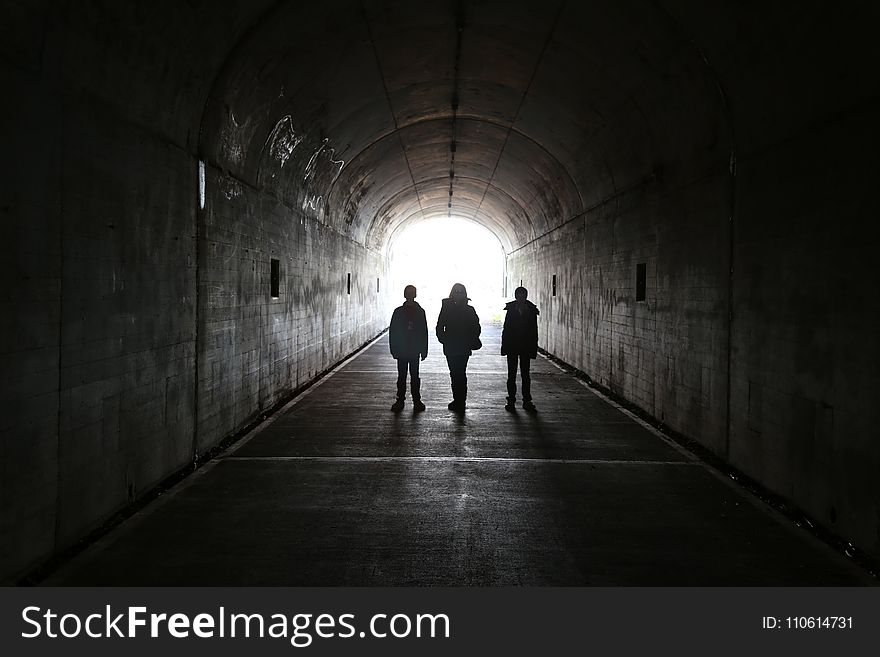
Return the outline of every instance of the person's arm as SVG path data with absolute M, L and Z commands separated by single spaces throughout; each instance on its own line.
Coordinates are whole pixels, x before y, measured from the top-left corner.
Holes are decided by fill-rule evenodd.
M 396 347 L 398 346 L 399 338 L 398 334 L 399 332 L 400 316 L 399 309 L 395 309 L 392 316 L 389 328 L 389 347 L 392 355 L 396 360 Z
M 423 309 L 421 312 L 421 326 L 420 347 L 421 361 L 426 359 L 428 352 L 428 333 L 426 315 Z
M 532 338 L 531 358 L 537 358 L 538 336 L 537 321 L 537 317 L 539 312 L 536 306 L 534 309 L 534 313 L 531 319 L 531 340 Z
M 445 322 L 444 309 L 442 306 L 439 314 L 435 330 L 438 341 L 442 344 L 445 342 Z

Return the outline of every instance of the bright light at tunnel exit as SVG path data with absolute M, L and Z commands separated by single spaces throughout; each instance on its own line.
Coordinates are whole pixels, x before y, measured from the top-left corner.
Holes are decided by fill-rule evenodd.
M 453 283 L 463 283 L 482 324 L 502 320 L 503 301 L 504 253 L 498 238 L 489 230 L 473 222 L 456 218 L 443 217 L 415 223 L 400 232 L 390 247 L 392 293 L 399 303 L 403 303 L 403 289 L 408 283 L 417 287 L 417 300 L 425 310 L 431 330 L 440 310 L 442 299 L 448 296 Z

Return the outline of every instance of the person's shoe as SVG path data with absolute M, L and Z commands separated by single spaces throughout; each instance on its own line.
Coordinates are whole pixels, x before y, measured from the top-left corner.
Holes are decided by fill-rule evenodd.
M 414 400 L 413 403 L 413 408 L 414 412 L 421 412 L 426 410 L 426 406 L 419 400 Z
M 524 400 L 523 405 L 524 410 L 531 412 L 536 412 L 537 410 L 535 406 L 532 402 L 533 401 L 525 401 Z
M 461 401 L 453 401 L 448 404 L 448 409 L 454 411 L 459 412 L 463 412 L 465 409 L 465 403 Z
M 511 401 L 509 401 L 505 404 L 504 409 L 509 412 L 514 412 L 515 410 L 515 403 Z
M 399 399 L 395 401 L 395 402 L 391 407 L 391 411 L 395 412 L 399 412 L 403 409 L 404 405 L 404 401 L 401 399 Z

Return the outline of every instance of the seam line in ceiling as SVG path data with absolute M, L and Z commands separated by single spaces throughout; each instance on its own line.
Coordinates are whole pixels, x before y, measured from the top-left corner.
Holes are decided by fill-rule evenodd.
M 517 252 L 530 246 L 545 237 L 562 228 L 575 220 L 581 219 L 600 207 L 617 200 L 622 196 L 630 192 L 646 186 L 658 179 L 658 175 L 656 171 L 652 171 L 651 173 L 644 176 L 615 191 L 606 197 L 565 220 L 556 226 L 535 237 L 531 240 L 510 251 L 507 255 L 512 255 Z
M 507 129 L 504 142 L 500 150 L 494 167 L 479 205 L 471 218 L 473 221 L 481 209 L 490 185 L 494 182 L 498 168 L 502 159 L 511 133 L 518 118 L 523 105 L 535 80 L 538 71 L 555 32 L 559 21 L 566 3 L 561 2 L 540 52 L 537 58 L 532 73 L 526 86 L 510 124 Z M 526 216 L 528 222 L 534 234 L 534 229 L 530 217 Z
M 422 202 L 417 188 L 409 159 L 401 137 L 397 119 L 393 106 L 389 90 L 373 35 L 372 28 L 367 10 L 362 0 L 360 4 L 364 22 L 367 31 L 371 49 L 372 49 L 377 68 L 382 84 L 383 90 L 388 106 L 389 113 L 394 126 L 395 132 L 398 137 L 398 142 L 405 161 L 410 178 L 416 190 L 420 208 L 424 217 L 424 211 L 421 210 Z
M 463 9 L 460 1 L 457 8 L 456 23 L 456 45 L 453 76 L 453 92 L 451 100 L 452 120 L 451 130 L 449 176 L 449 184 L 447 210 L 447 214 L 451 219 L 455 177 L 455 158 L 457 147 L 457 117 L 459 106 L 460 76 L 460 69 L 462 38 L 464 25 L 463 18 Z

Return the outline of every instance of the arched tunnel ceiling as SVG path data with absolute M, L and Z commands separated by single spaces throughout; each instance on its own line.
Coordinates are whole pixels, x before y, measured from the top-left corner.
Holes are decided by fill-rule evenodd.
M 690 149 L 706 160 L 723 163 L 727 156 L 722 103 L 710 71 L 695 48 L 656 5 L 648 1 L 612 2 L 392 2 L 331 0 L 319 3 L 281 2 L 268 11 L 231 52 L 211 91 L 202 125 L 200 149 L 204 157 L 236 178 L 276 195 L 290 205 L 373 249 L 382 247 L 402 223 L 451 214 L 476 221 L 495 231 L 507 251 L 525 244 L 665 166 L 668 154 Z

